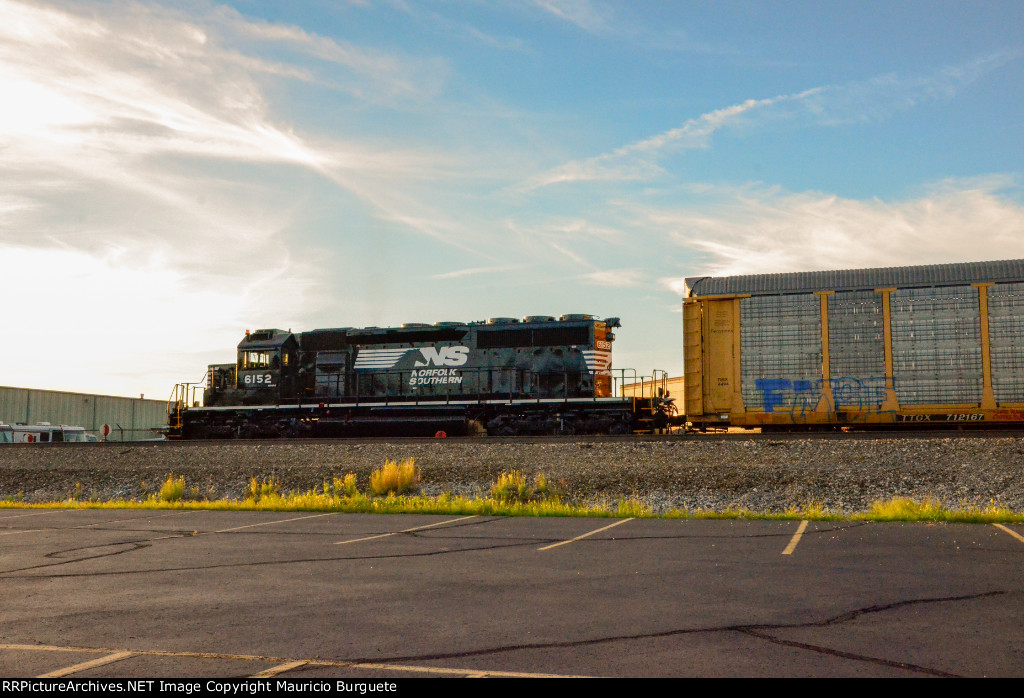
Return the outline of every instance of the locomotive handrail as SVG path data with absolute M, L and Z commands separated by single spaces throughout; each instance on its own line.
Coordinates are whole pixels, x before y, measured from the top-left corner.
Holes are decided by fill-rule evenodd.
M 300 396 L 292 399 L 276 396 L 279 404 L 304 404 L 310 397 L 314 403 L 342 397 L 357 407 L 368 400 L 386 405 L 425 401 L 437 404 L 450 404 L 454 400 L 474 399 L 481 403 L 498 395 L 504 395 L 509 402 L 544 401 L 559 397 L 563 400 L 598 399 L 602 397 L 621 397 L 622 386 L 629 380 L 637 382 L 637 371 L 631 368 L 571 371 L 566 370 L 538 371 L 514 367 L 476 367 L 457 369 L 460 380 L 441 384 L 420 384 L 425 390 L 421 392 L 410 388 L 420 369 L 388 369 L 369 372 L 346 372 L 325 376 L 317 386 L 317 393 L 311 396 Z M 600 377 L 608 377 L 609 396 L 598 394 L 598 381 Z M 546 389 L 543 381 L 557 377 Z M 552 389 L 560 389 L 562 395 L 552 395 Z
M 657 394 L 658 384 L 666 384 L 667 373 L 657 369 L 648 377 L 641 377 L 634 368 L 570 371 L 566 370 L 538 371 L 514 367 L 475 367 L 458 369 L 459 382 L 421 384 L 422 392 L 410 388 L 420 369 L 388 369 L 362 373 L 346 372 L 324 376 L 316 386 L 317 393 L 290 397 L 275 394 L 269 405 L 314 407 L 342 399 L 355 409 L 369 402 L 377 406 L 466 404 L 467 400 L 483 405 L 491 403 L 497 398 L 512 403 L 542 404 L 557 401 L 579 403 L 583 401 L 597 402 L 606 399 L 648 399 Z M 203 382 L 178 384 L 171 401 L 179 400 L 186 408 L 191 407 L 191 398 L 184 391 L 191 389 L 193 396 Z M 625 385 L 636 385 L 640 391 L 629 396 L 623 394 Z M 606 395 L 597 381 L 602 377 L 608 378 Z M 648 381 L 652 384 L 651 396 L 647 392 Z
M 168 428 L 168 437 L 173 438 L 182 438 L 182 411 L 196 405 L 195 396 L 196 392 L 201 386 L 205 387 L 212 373 L 208 370 L 198 382 L 186 382 L 175 384 L 171 394 L 168 399 L 166 409 Z

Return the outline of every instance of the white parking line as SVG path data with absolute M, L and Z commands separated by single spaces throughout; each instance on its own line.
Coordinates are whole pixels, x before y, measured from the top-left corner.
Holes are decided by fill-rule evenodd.
M 381 671 L 399 671 L 445 675 L 458 675 L 467 678 L 485 678 L 489 677 L 510 678 L 588 678 L 584 676 L 565 675 L 489 670 L 482 671 L 475 669 L 470 669 L 391 664 L 356 663 L 344 665 L 351 668 L 366 669 Z M 316 662 L 319 664 L 330 665 L 323 662 Z
M 559 546 L 568 544 L 577 541 L 595 534 L 625 523 L 635 519 L 631 517 L 631 518 L 624 519 L 603 527 L 568 540 L 563 541 L 539 548 L 538 551 L 545 551 Z
M 318 514 L 307 516 L 296 517 L 252 524 L 225 529 L 200 533 L 195 530 L 192 535 L 176 533 L 150 539 L 152 541 L 163 540 L 175 538 L 189 537 L 205 535 L 211 535 L 220 533 L 229 532 L 256 527 L 302 520 L 307 519 L 333 515 L 338 512 L 327 512 L 329 513 Z
M 12 531 L 4 533 L 0 533 L 0 536 L 4 536 L 22 534 L 45 531 L 76 530 L 107 524 L 134 521 L 145 519 L 159 518 L 187 513 L 189 511 L 177 511 L 166 514 L 130 518 L 126 519 L 115 519 L 69 527 L 65 529 L 52 526 L 48 528 L 38 529 L 28 529 Z M 52 512 L 39 512 L 42 513 L 54 513 Z M 62 510 L 53 510 L 57 512 Z
M 151 515 L 121 519 L 115 519 L 102 521 L 89 524 L 84 524 L 77 526 L 70 527 L 69 531 L 113 523 L 120 523 L 147 519 L 162 518 L 179 515 L 187 513 L 192 513 L 188 510 L 183 511 L 176 511 L 164 514 Z
M 36 678 L 57 678 L 62 677 L 88 669 L 116 662 L 125 659 L 134 655 L 132 651 L 121 651 L 104 657 L 60 669 L 41 675 Z
M 53 513 L 62 510 L 54 509 L 49 509 L 51 510 L 39 511 L 29 513 L 21 514 L 10 516 L 0 517 L 0 523 L 4 522 L 8 520 L 19 518 Z
M 289 519 L 276 520 L 218 530 L 210 533 L 221 533 L 235 531 L 249 528 L 276 524 L 334 515 L 339 512 L 327 512 L 329 513 L 318 514 L 306 516 L 296 517 Z
M 1024 536 L 1023 536 L 1003 525 L 998 523 L 993 523 L 992 525 L 997 528 L 1005 532 L 1011 536 L 1024 543 Z
M 298 660 L 271 667 L 249 677 L 252 678 L 270 678 L 277 675 L 308 664 L 308 660 Z
M 479 515 L 472 515 L 451 520 L 448 520 L 427 525 L 415 527 L 395 532 L 375 535 L 357 539 L 337 542 L 334 544 L 340 545 L 377 539 L 425 529 L 475 518 Z
M 41 531 L 46 530 L 53 530 L 51 529 L 24 529 L 22 530 L 13 531 L 2 533 L 0 533 L 0 536 L 5 536 L 21 534 Z
M 288 658 L 210 652 L 149 650 L 139 649 L 124 651 L 109 649 L 65 646 L 9 644 L 0 643 L 0 651 L 47 652 L 111 653 L 104 657 L 46 674 L 40 678 L 58 677 L 96 666 L 100 666 L 133 656 L 159 658 L 192 658 L 247 662 L 276 662 L 274 666 L 256 675 L 263 676 L 270 672 L 280 673 L 290 668 L 296 668 L 300 666 L 349 668 L 434 674 L 451 676 L 480 677 L 587 678 L 582 676 L 572 676 L 469 668 L 424 666 L 393 664 L 362 663 L 328 660 L 316 658 L 299 660 Z
M 794 551 L 808 525 L 808 520 L 802 520 L 796 532 L 785 549 L 783 550 L 782 555 L 791 555 Z

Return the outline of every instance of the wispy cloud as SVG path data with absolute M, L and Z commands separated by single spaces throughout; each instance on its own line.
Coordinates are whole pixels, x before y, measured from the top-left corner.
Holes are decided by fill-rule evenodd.
M 607 5 L 591 0 L 528 0 L 529 3 L 558 18 L 574 25 L 588 32 L 601 34 L 610 32 L 613 26 L 613 13 Z
M 761 99 L 752 99 L 709 112 L 687 121 L 681 126 L 592 158 L 572 161 L 530 178 L 516 187 L 516 191 L 523 192 L 557 184 L 608 181 L 645 181 L 664 175 L 666 170 L 658 163 L 672 153 L 709 147 L 714 134 L 726 128 L 739 129 L 767 128 L 773 121 L 800 122 L 819 127 L 825 127 L 879 121 L 927 102 L 952 99 L 965 87 L 983 76 L 1024 55 L 1021 50 L 1013 49 L 987 55 L 961 65 L 944 67 L 927 75 L 905 77 L 889 74 L 858 82 L 816 87 L 796 93 Z
M 590 283 L 604 287 L 619 288 L 637 288 L 646 286 L 649 282 L 649 275 L 640 269 L 630 268 L 624 269 L 612 269 L 595 271 L 579 276 Z
M 428 179 L 445 166 L 441 157 L 339 140 L 315 141 L 298 133 L 274 114 L 264 78 L 319 82 L 316 65 L 260 59 L 238 48 L 245 41 L 282 44 L 347 70 L 348 85 L 378 85 L 378 93 L 429 97 L 431 80 L 418 78 L 419 64 L 327 40 L 296 29 L 249 22 L 226 8 L 197 19 L 158 5 L 123 2 L 115 13 L 95 11 L 85 3 L 54 7 L 0 0 L 0 91 L 6 98 L 0 117 L 0 251 L 6 271 L 0 275 L 0 296 L 17 297 L 31 286 L 36 299 L 75 298 L 75 312 L 66 314 L 65 327 L 87 332 L 97 313 L 115 312 L 124 330 L 107 340 L 143 356 L 151 353 L 154 337 L 165 336 L 164 350 L 179 355 L 194 350 L 189 337 L 203 337 L 204 347 L 231 347 L 237 340 L 227 337 L 253 321 L 287 323 L 317 311 L 323 302 L 312 291 L 330 283 L 329 271 L 315 243 L 293 248 L 290 237 L 303 222 L 303 207 L 318 188 L 353 194 L 364 210 L 385 220 L 400 213 L 440 237 L 457 238 L 461 230 L 447 231 L 450 215 L 431 220 L 429 207 L 416 200 L 401 202 L 397 183 Z M 51 386 L 58 377 L 30 376 L 10 365 L 0 372 L 0 383 L 19 380 Z M 90 390 L 81 380 L 104 372 L 79 365 L 79 378 L 63 384 Z M 146 380 L 163 386 L 167 377 L 154 372 Z M 21 329 L 32 335 L 46 331 L 27 322 Z
M 203 20 L 235 41 L 248 40 L 263 44 L 274 43 L 303 55 L 323 61 L 330 65 L 330 71 L 316 71 L 312 68 L 303 72 L 302 77 L 317 74 L 316 81 L 325 86 L 344 89 L 370 102 L 399 99 L 427 99 L 436 96 L 441 89 L 450 71 L 445 61 L 436 57 L 414 58 L 356 45 L 339 39 L 314 34 L 296 26 L 248 19 L 232 8 L 221 6 Z M 339 77 L 338 68 L 348 71 Z
M 917 197 L 900 201 L 854 200 L 826 194 L 785 192 L 775 189 L 721 190 L 713 193 L 717 201 L 693 210 L 638 210 L 643 222 L 662 233 L 678 247 L 700 253 L 687 275 L 726 275 L 976 261 L 1024 257 L 1024 207 L 1019 201 L 1021 186 L 1010 177 L 990 177 L 977 180 L 947 180 L 934 185 Z M 681 294 L 682 278 L 665 278 L 662 283 Z
M 484 274 L 490 275 L 495 274 L 523 269 L 526 265 L 522 264 L 511 264 L 505 265 L 478 267 L 466 268 L 432 275 L 428 277 L 433 280 L 440 280 L 453 279 Z
M 682 126 L 590 159 L 568 163 L 530 180 L 521 186 L 519 190 L 528 190 L 560 183 L 587 181 L 649 180 L 665 171 L 655 163 L 669 148 L 681 150 L 707 147 L 713 134 L 733 122 L 743 114 L 787 101 L 797 101 L 819 91 L 815 89 L 795 95 L 788 95 L 760 100 L 748 100 L 742 103 L 710 112 L 688 121 Z
M 417 62 L 351 46 L 291 26 L 249 21 L 230 8 L 218 8 L 197 20 L 161 6 L 124 3 L 119 11 L 91 20 L 87 4 L 64 11 L 7 0 L 0 0 L 0 89 L 8 99 L 0 115 L 0 173 L 10 185 L 4 195 L 28 207 L 55 212 L 66 193 L 88 189 L 96 206 L 108 200 L 110 213 L 118 210 L 117 199 L 131 198 L 131 211 L 153 206 L 153 212 L 172 209 L 167 219 L 192 221 L 182 232 L 194 231 L 195 243 L 178 249 L 213 252 L 226 237 L 233 242 L 246 229 L 249 251 L 288 224 L 283 215 L 264 216 L 260 206 L 217 210 L 218 191 L 245 186 L 228 178 L 210 181 L 183 174 L 191 167 L 214 161 L 309 171 L 358 197 L 380 217 L 457 246 L 472 237 L 449 216 L 439 214 L 400 183 L 443 179 L 453 159 L 424 151 L 402 151 L 354 142 L 311 140 L 274 117 L 261 76 L 313 81 L 308 65 L 267 61 L 237 51 L 226 38 L 285 45 L 349 69 L 349 77 L 379 95 L 403 92 L 426 96 L 442 71 L 431 61 Z M 135 233 L 116 219 L 104 226 L 104 236 L 150 237 L 160 226 L 162 215 L 155 215 Z M 62 226 L 53 218 L 47 221 L 50 234 L 71 244 L 88 245 L 80 226 Z M 0 231 L 0 242 L 14 238 L 24 245 L 27 228 Z M 260 197 L 267 204 L 284 194 Z M 275 201 L 278 212 L 291 209 Z

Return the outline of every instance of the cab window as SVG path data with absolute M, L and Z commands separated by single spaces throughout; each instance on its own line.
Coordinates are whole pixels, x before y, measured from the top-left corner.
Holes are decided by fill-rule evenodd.
M 271 353 L 263 351 L 246 351 L 241 353 L 242 357 L 241 363 L 243 369 L 259 369 L 269 367 L 271 362 Z

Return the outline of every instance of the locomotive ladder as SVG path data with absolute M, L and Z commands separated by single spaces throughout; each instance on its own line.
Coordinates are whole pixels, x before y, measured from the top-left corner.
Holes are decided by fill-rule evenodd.
M 183 439 L 183 413 L 190 406 L 198 406 L 196 399 L 196 394 L 199 389 L 206 387 L 206 375 L 200 382 L 190 383 L 179 383 L 175 385 L 167 404 L 168 439 Z
M 649 380 L 640 378 L 640 395 L 633 398 L 634 412 L 637 415 L 635 433 L 655 433 L 657 429 L 655 422 L 662 399 L 668 392 L 668 372 L 660 369 L 654 369 Z M 646 392 L 649 385 L 650 393 Z

